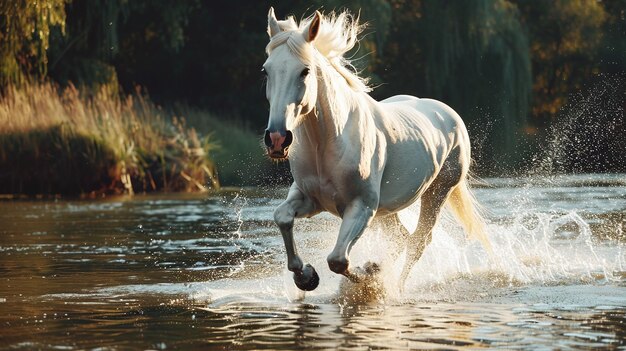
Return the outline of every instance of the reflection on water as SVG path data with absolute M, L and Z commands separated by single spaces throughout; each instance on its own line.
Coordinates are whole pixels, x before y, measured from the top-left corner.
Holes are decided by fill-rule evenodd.
M 386 249 L 392 246 L 385 228 L 371 228 L 355 247 L 350 261 L 361 266 L 370 260 L 381 264 L 382 274 L 376 279 L 387 292 L 365 295 L 363 287 L 351 285 L 328 271 L 324 260 L 334 243 L 339 222 L 327 214 L 296 223 L 296 239 L 303 257 L 317 268 L 321 278 L 320 288 L 305 295 L 294 287 L 286 268 L 282 240 L 272 222 L 272 211 L 285 195 L 285 190 L 226 191 L 212 195 L 167 195 L 87 201 L 0 201 L 0 348 L 23 349 L 191 349 L 353 349 L 475 349 L 479 348 L 522 349 L 613 349 L 626 347 L 626 196 L 626 176 L 583 176 L 555 178 L 492 179 L 476 193 L 489 212 L 489 234 L 497 253 L 491 257 L 477 244 L 465 241 L 457 224 L 445 215 L 435 232 L 433 241 L 412 272 L 403 295 L 396 286 L 403 255 L 394 260 Z M 404 212 L 402 218 L 407 228 L 415 225 L 417 207 Z

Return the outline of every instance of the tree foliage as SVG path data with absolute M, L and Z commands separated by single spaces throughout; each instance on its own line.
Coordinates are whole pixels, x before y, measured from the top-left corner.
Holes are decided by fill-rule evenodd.
M 516 161 L 520 156 L 515 151 L 528 116 L 532 81 L 528 41 L 516 7 L 506 0 L 493 1 L 487 0 L 465 1 L 397 0 L 392 2 L 394 18 L 380 73 L 387 84 L 382 86 L 380 97 L 401 91 L 423 97 L 432 97 L 443 100 L 459 111 L 474 133 L 485 135 L 488 145 L 494 152 L 490 152 L 491 159 L 482 161 L 489 164 Z
M 592 74 L 597 73 L 595 62 L 598 57 L 598 52 L 603 36 L 603 26 L 607 18 L 604 6 L 599 1 L 580 0 L 557 0 L 553 1 L 531 0 L 516 1 L 529 30 L 531 45 L 530 50 L 534 72 L 534 83 L 533 88 L 535 99 L 533 106 L 533 116 L 540 120 L 550 120 L 566 102 L 569 93 L 580 90 Z
M 65 7 L 68 0 L 0 0 L 0 84 L 6 85 L 11 82 L 21 82 L 29 75 L 44 76 L 47 71 L 49 42 L 51 27 L 59 26 L 62 33 L 64 31 L 66 18 Z
M 475 153 L 484 167 L 516 163 L 528 149 L 520 144 L 524 138 L 540 140 L 539 134 L 555 122 L 558 112 L 567 104 L 573 92 L 583 90 L 603 78 L 602 74 L 623 75 L 626 70 L 626 26 L 624 16 L 626 0 L 356 0 L 348 3 L 335 0 L 293 1 L 274 4 L 268 1 L 242 2 L 219 0 L 208 2 L 197 0 L 171 1 L 163 0 L 0 0 L 2 13 L 0 19 L 0 78 L 1 82 L 18 81 L 28 75 L 46 75 L 61 83 L 70 82 L 96 90 L 104 86 L 132 91 L 137 84 L 146 87 L 156 101 L 167 104 L 182 102 L 209 109 L 220 115 L 237 116 L 261 131 L 268 117 L 260 68 L 265 58 L 267 11 L 273 5 L 280 18 L 293 15 L 299 20 L 320 8 L 325 12 L 347 8 L 368 24 L 359 45 L 352 54 L 359 69 L 372 80 L 376 99 L 396 94 L 410 94 L 441 99 L 457 110 L 469 125 L 471 136 L 484 140 L 483 153 Z

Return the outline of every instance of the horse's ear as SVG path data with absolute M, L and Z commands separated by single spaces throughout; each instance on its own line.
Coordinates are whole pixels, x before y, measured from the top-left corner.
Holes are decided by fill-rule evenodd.
M 320 25 L 322 18 L 322 14 L 318 11 L 317 10 L 313 18 L 308 26 L 303 32 L 305 39 L 308 42 L 312 42 L 317 36 L 319 32 Z
M 281 32 L 281 30 L 275 15 L 273 7 L 270 7 L 268 14 L 268 24 L 267 31 L 270 38 Z

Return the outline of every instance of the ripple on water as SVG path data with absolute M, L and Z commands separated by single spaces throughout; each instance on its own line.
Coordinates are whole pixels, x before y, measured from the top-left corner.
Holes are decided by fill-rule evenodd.
M 488 231 L 496 252 L 491 257 L 477 243 L 467 242 L 455 222 L 446 214 L 435 231 L 433 241 L 411 273 L 403 294 L 398 292 L 397 281 L 405 255 L 393 259 L 388 252 L 393 245 L 384 229 L 370 229 L 353 249 L 351 264 L 380 263 L 382 271 L 376 282 L 379 288 L 367 291 L 329 272 L 325 259 L 334 244 L 339 224 L 332 216 L 325 215 L 297 222 L 295 229 L 300 254 L 315 266 L 322 280 L 318 289 L 306 294 L 296 289 L 285 267 L 283 241 L 272 223 L 272 210 L 281 200 L 276 196 L 249 193 L 223 194 L 210 199 L 190 196 L 157 198 L 150 196 L 121 201 L 32 202 L 0 203 L 0 223 L 8 223 L 1 236 L 0 289 L 0 339 L 12 348 L 128 348 L 155 349 L 173 348 L 288 349 L 476 349 L 480 348 L 557 349 L 626 347 L 626 260 L 623 233 L 626 193 L 620 179 L 571 178 L 546 180 L 535 186 L 519 180 L 498 180 L 495 187 L 478 189 L 478 197 L 491 210 Z M 418 209 L 413 207 L 404 213 L 406 226 L 414 225 Z M 37 220 L 25 217 L 32 212 L 38 216 Z

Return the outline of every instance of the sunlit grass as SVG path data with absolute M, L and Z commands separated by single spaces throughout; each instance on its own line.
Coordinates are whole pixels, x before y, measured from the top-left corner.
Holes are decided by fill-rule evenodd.
M 211 154 L 217 166 L 220 178 L 224 185 L 237 186 L 282 185 L 288 184 L 290 180 L 289 166 L 287 162 L 277 164 L 269 159 L 262 138 L 265 125 L 248 125 L 234 115 L 228 116 L 223 114 L 220 119 L 205 110 L 178 105 L 175 109 L 177 115 L 184 116 L 187 124 L 204 133 L 210 135 L 212 141 L 216 142 L 218 146 Z
M 87 94 L 72 86 L 62 89 L 51 83 L 30 83 L 19 87 L 13 86 L 6 87 L 0 97 L 0 193 L 39 194 L 97 194 L 145 192 L 158 190 L 169 191 L 202 191 L 219 186 L 213 163 L 207 155 L 215 146 L 209 138 L 200 138 L 193 128 L 187 128 L 183 120 L 170 117 L 138 90 L 135 94 L 122 97 L 104 88 L 93 94 Z

